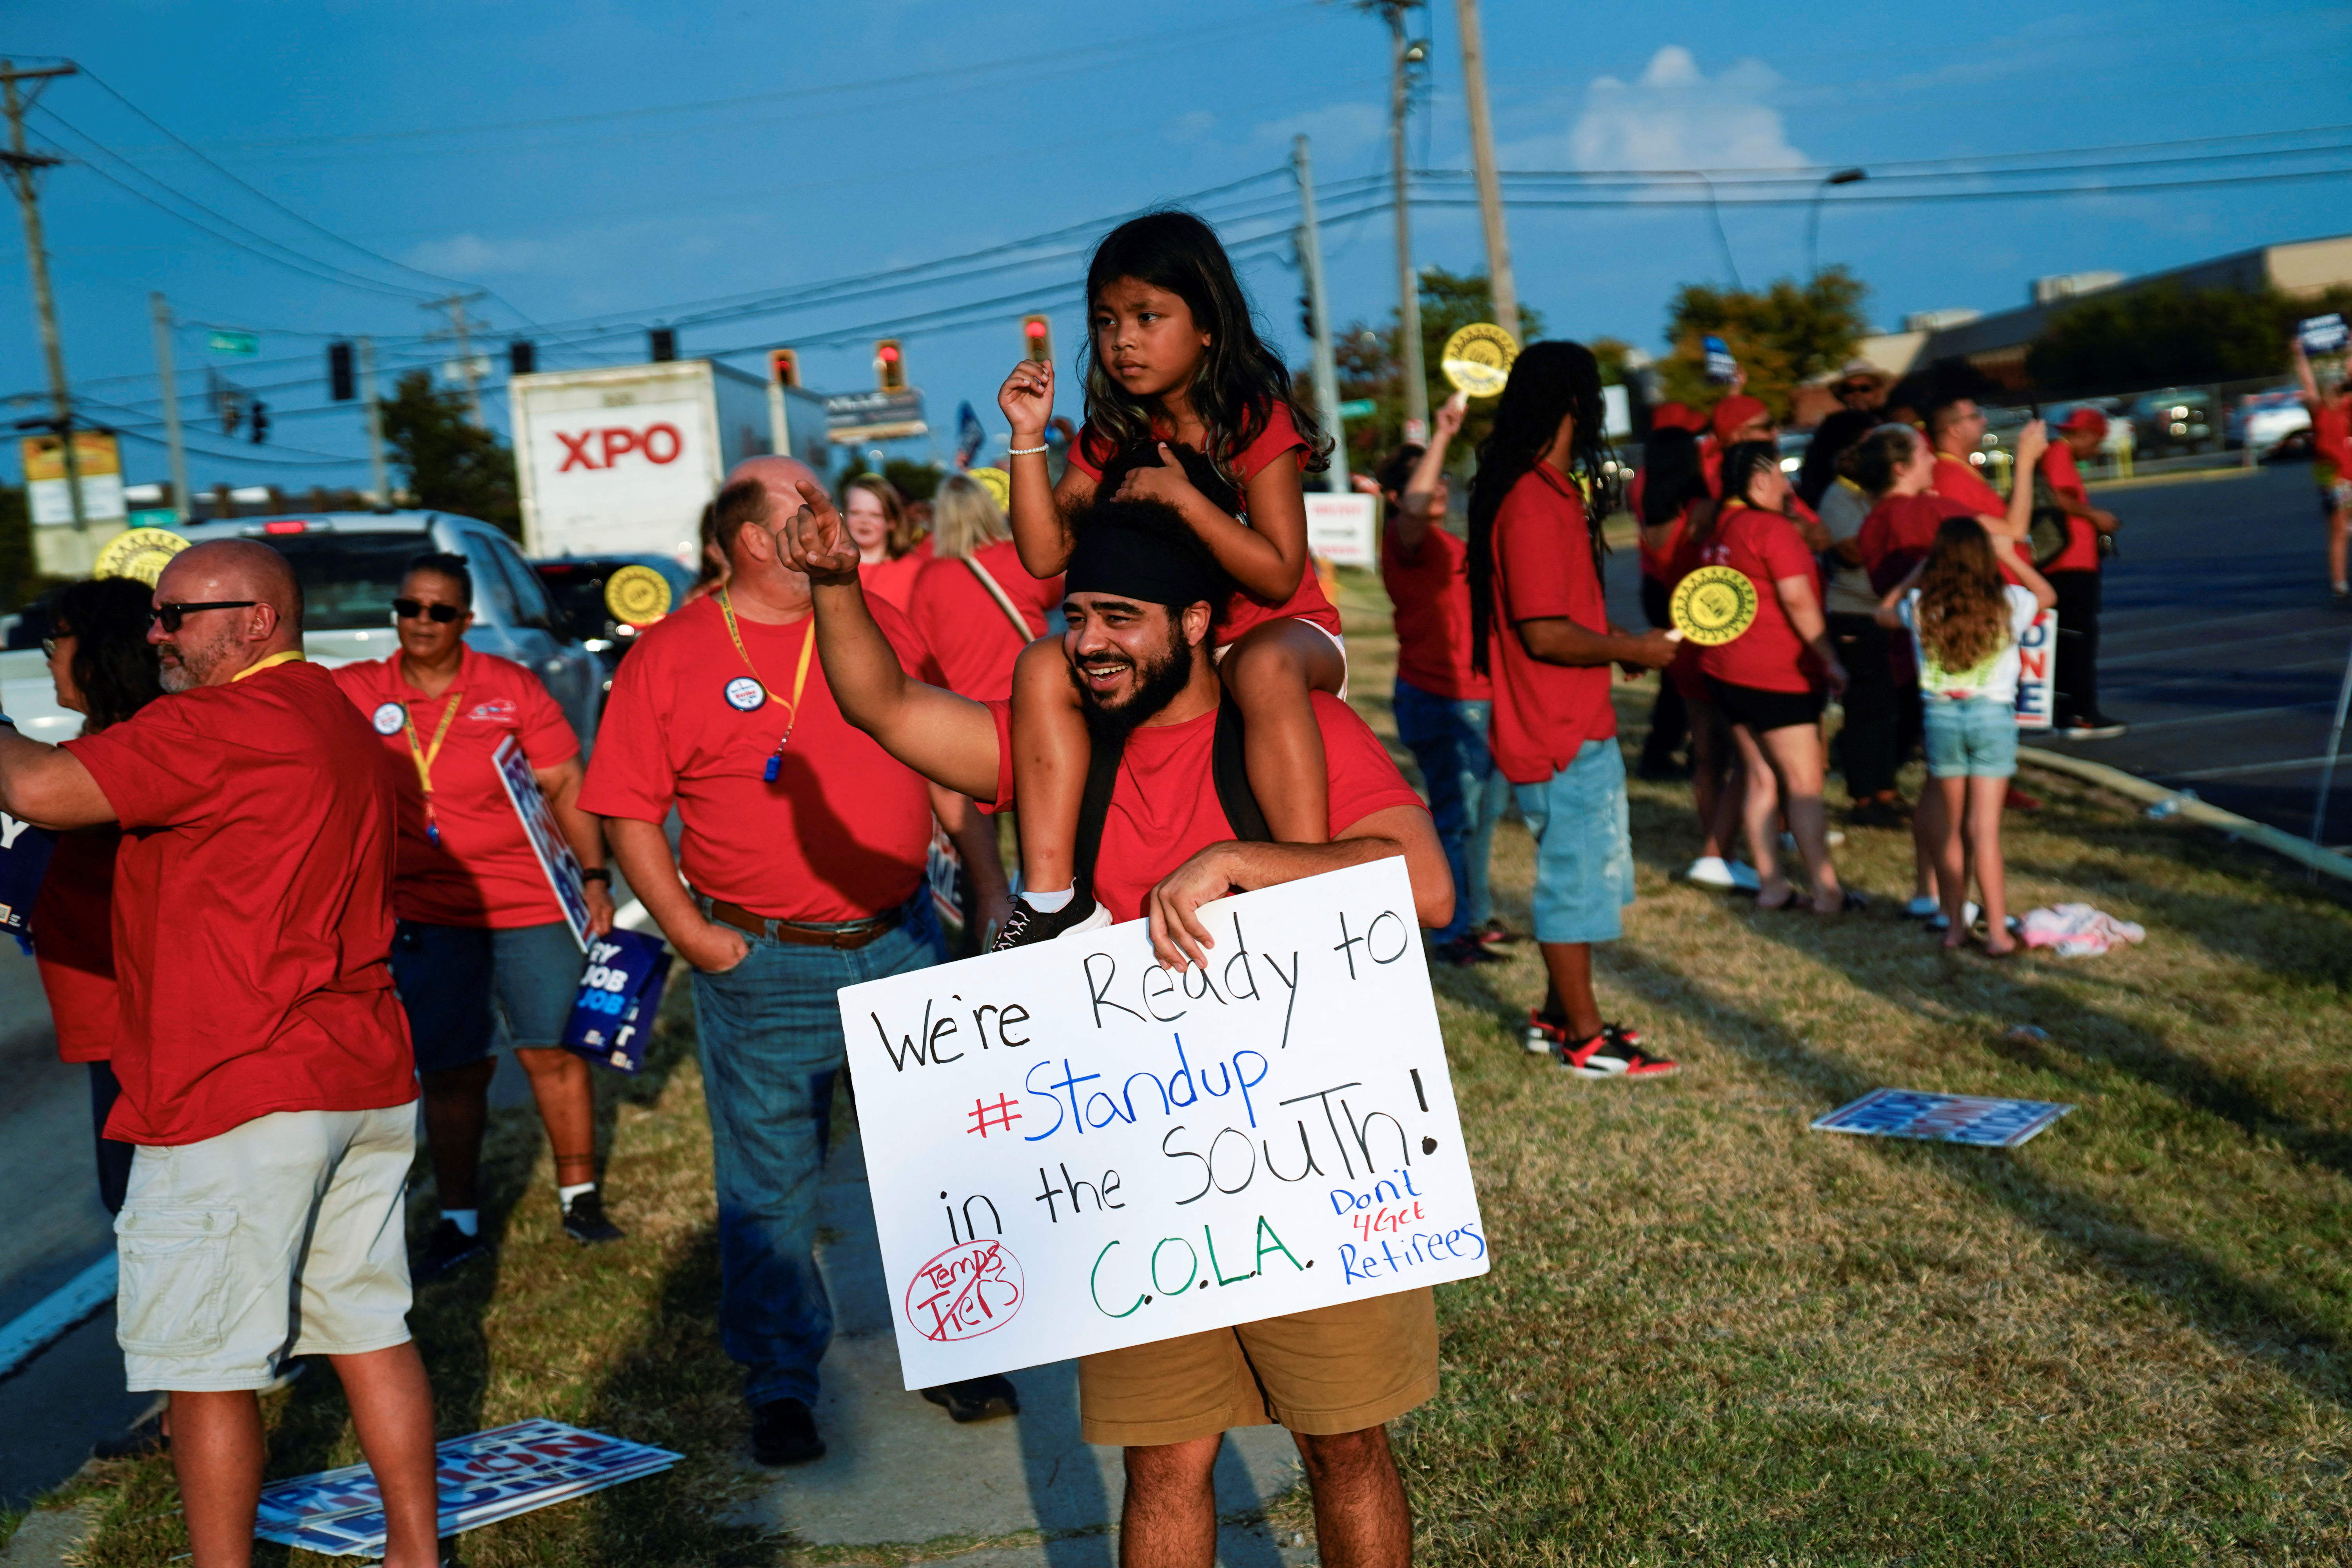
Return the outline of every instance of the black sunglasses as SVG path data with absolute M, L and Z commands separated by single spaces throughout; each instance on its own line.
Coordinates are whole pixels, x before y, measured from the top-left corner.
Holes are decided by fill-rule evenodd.
M 167 634 L 175 633 L 181 629 L 184 616 L 194 613 L 227 608 L 256 607 L 259 601 L 215 601 L 207 602 L 158 604 L 151 612 L 150 622 L 159 624 Z
M 395 616 L 402 619 L 429 617 L 433 622 L 445 625 L 454 622 L 466 613 L 461 607 L 442 603 L 427 604 L 410 598 L 394 598 L 391 603 Z

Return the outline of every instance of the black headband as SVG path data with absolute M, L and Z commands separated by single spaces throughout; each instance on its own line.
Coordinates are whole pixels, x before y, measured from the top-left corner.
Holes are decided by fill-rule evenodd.
M 1219 606 L 1234 589 L 1231 579 L 1201 550 L 1167 536 L 1103 519 L 1082 523 L 1066 568 L 1065 593 L 1106 593 L 1149 603 L 1181 607 L 1202 601 Z

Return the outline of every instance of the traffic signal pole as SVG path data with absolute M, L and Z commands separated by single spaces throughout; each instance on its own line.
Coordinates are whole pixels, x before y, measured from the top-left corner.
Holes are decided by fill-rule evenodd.
M 1485 68 L 1478 0 L 1456 0 L 1466 101 L 1477 189 L 1496 320 L 1517 342 L 1520 338 L 1519 311 L 1494 147 Z
M 37 322 L 50 383 L 54 426 L 60 439 L 66 484 L 75 529 L 87 530 L 77 448 L 73 439 L 73 413 L 47 260 L 44 234 L 37 206 L 37 173 L 62 160 L 27 151 L 23 120 L 39 89 L 30 95 L 19 91 L 19 83 L 78 74 L 73 65 L 19 70 L 9 61 L 0 60 L 0 101 L 9 123 L 9 146 L 0 158 L 5 165 L 7 182 L 20 204 Z
M 1328 478 L 1331 490 L 1348 494 L 1350 487 L 1343 422 L 1339 416 L 1335 356 L 1320 248 L 1308 138 L 1301 133 L 1295 138 L 1293 165 L 1300 199 L 1299 250 L 1312 316 L 1312 373 L 1316 403 L 1335 442 Z
M 1392 42 L 1391 151 L 1399 310 L 1400 362 L 1404 420 L 1404 440 L 1416 444 L 1427 441 L 1429 432 L 1427 386 L 1418 301 L 1418 279 L 1413 263 L 1408 190 L 1406 130 L 1410 101 L 1410 70 L 1422 57 L 1407 36 L 1404 11 L 1418 0 L 1383 0 Z
M 358 339 L 361 391 L 364 403 L 372 463 L 373 480 L 378 507 L 388 509 L 394 504 L 388 483 L 372 336 L 362 336 Z
M 192 506 L 172 343 L 173 318 L 165 295 L 155 291 L 150 296 L 161 395 L 166 432 L 172 489 L 172 503 L 183 523 L 193 521 Z

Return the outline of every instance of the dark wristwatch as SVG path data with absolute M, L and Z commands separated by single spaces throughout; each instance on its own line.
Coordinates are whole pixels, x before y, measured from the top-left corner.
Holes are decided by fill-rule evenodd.
M 612 879 L 612 873 L 607 868 L 585 868 L 582 873 L 583 883 L 600 882 L 609 885 Z

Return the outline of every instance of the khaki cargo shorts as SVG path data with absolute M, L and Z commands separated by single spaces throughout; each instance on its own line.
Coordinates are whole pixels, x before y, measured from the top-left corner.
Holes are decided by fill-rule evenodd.
M 407 1342 L 410 1298 L 402 1198 L 414 1153 L 415 1110 L 413 1103 L 373 1111 L 278 1111 L 192 1144 L 137 1149 L 123 1207 L 115 1223 L 119 1256 L 118 1331 L 131 1392 L 256 1390 L 268 1386 L 289 1355 L 362 1353 Z
M 1307 1436 L 1335 1436 L 1386 1424 L 1433 1396 L 1439 1384 L 1433 1290 L 1423 1288 L 1087 1356 L 1079 1361 L 1081 1433 L 1089 1443 L 1126 1447 L 1157 1447 L 1213 1436 L 1233 1427 L 1275 1424 Z

